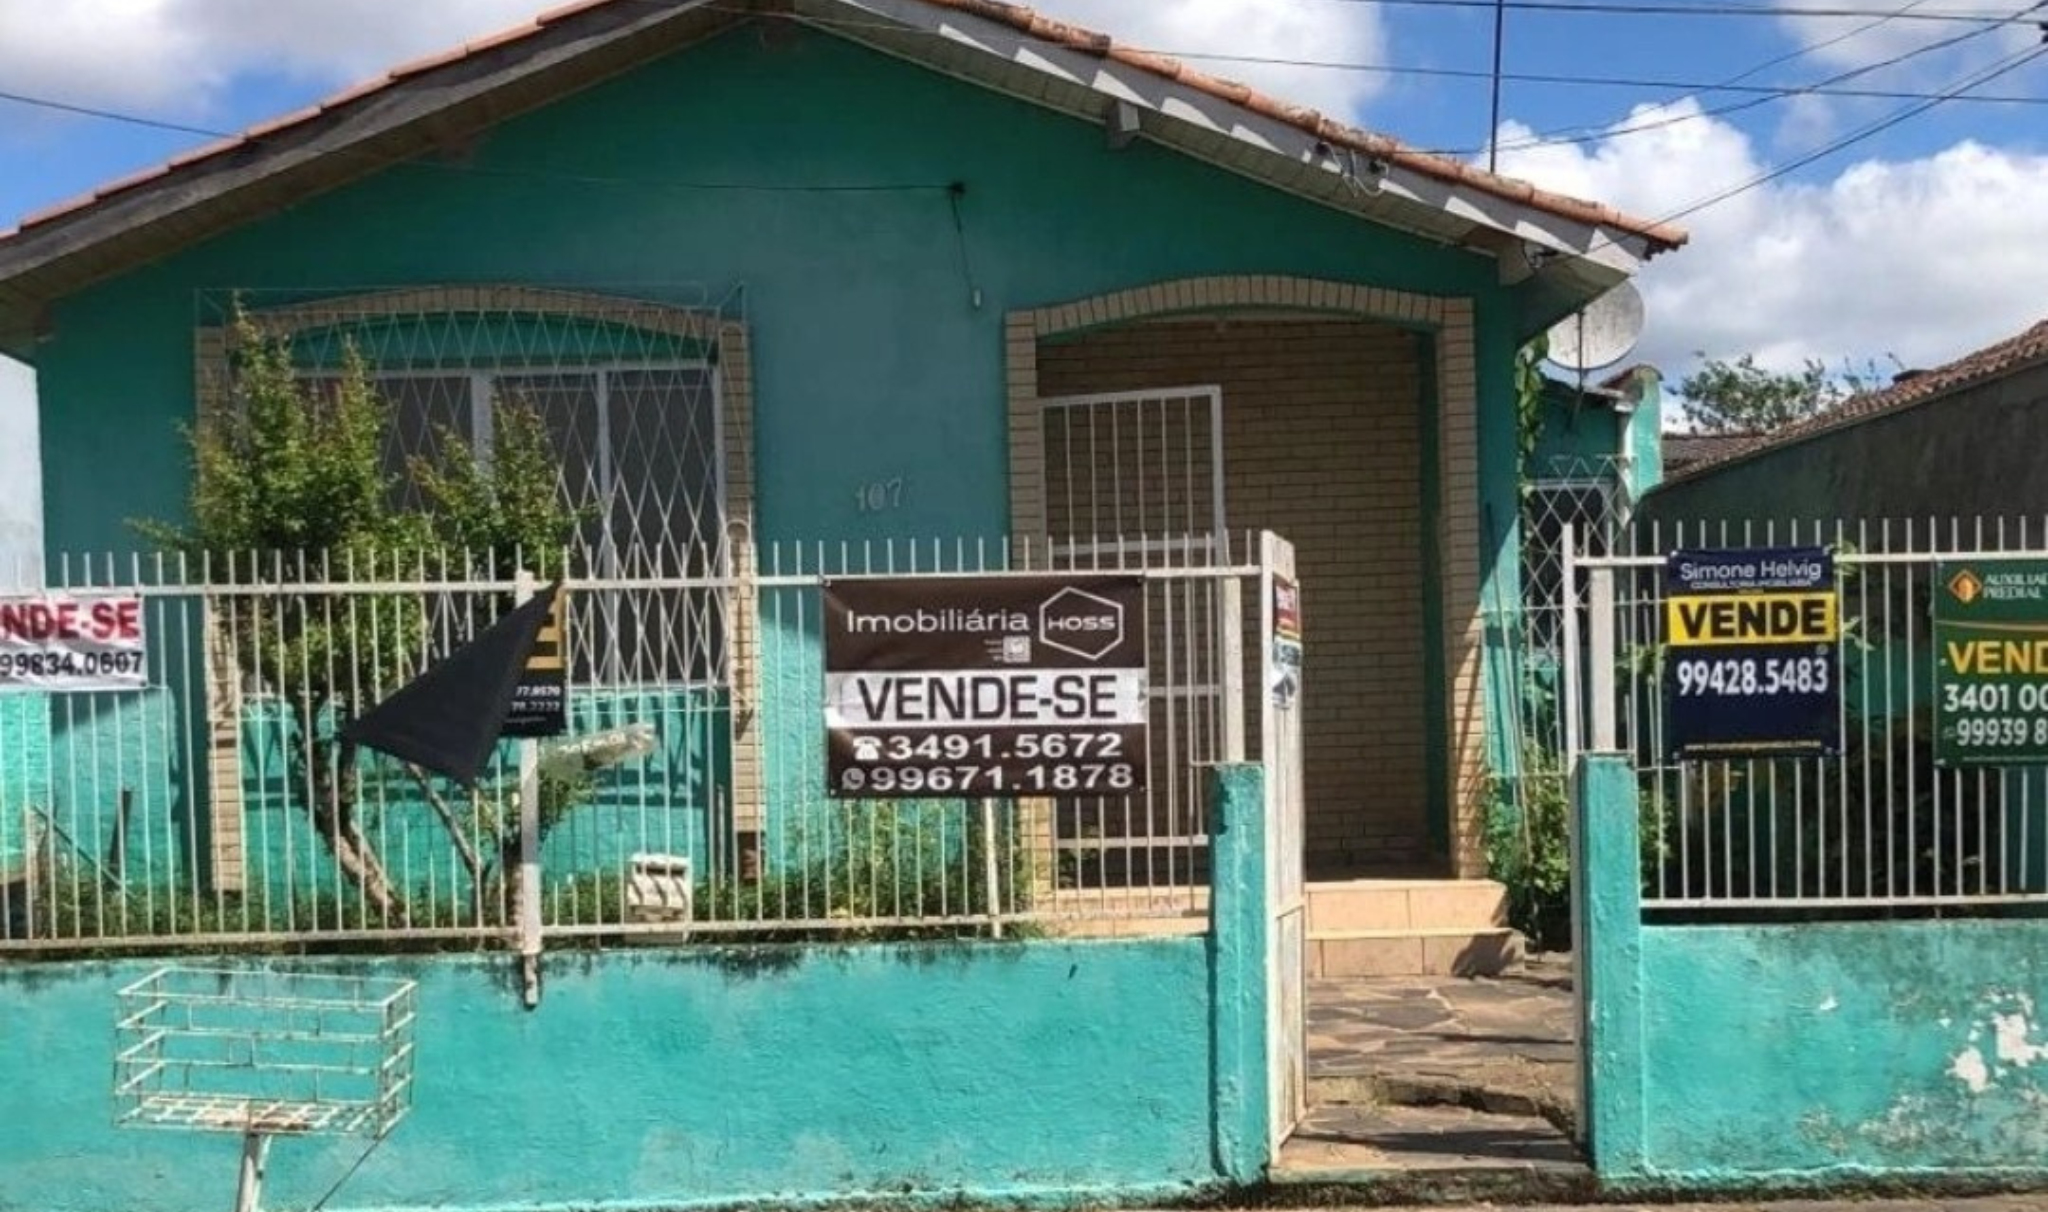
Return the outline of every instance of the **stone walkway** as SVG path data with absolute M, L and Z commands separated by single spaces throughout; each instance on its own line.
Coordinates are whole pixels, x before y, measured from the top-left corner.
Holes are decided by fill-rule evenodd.
M 1359 1101 L 1376 1094 L 1382 1101 L 1454 1103 L 1482 1110 L 1529 1114 L 1567 1113 L 1573 1107 L 1577 1060 L 1569 966 L 1555 961 L 1538 961 L 1496 979 L 1428 977 L 1312 981 L 1309 996 L 1310 1077 L 1318 1102 Z
M 1573 1026 L 1574 1004 L 1567 966 L 1538 960 L 1501 979 L 1414 977 L 1314 981 L 1309 992 L 1310 1114 L 1283 1151 L 1281 1171 L 1291 1182 L 1377 1181 L 1387 1176 L 1478 1179 L 1473 1195 L 1532 1187 L 1568 1195 L 1588 1176 L 1568 1133 L 1574 1108 L 1577 1065 Z

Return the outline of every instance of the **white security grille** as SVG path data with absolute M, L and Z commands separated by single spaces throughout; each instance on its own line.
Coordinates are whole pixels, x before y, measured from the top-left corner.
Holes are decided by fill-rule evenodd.
M 1210 385 L 1139 392 L 1067 396 L 1041 400 L 1046 511 L 1054 567 L 1080 569 L 1144 562 L 1206 562 L 1226 536 L 1222 391 Z M 1056 802 L 1058 839 L 1067 879 L 1080 887 L 1108 882 L 1167 888 L 1205 883 L 1209 787 L 1197 764 L 1243 756 L 1242 707 L 1225 696 L 1222 612 L 1241 610 L 1236 596 L 1219 597 L 1191 582 L 1154 584 L 1148 592 L 1155 666 L 1152 714 L 1152 768 L 1167 773 L 1142 797 L 1067 797 Z

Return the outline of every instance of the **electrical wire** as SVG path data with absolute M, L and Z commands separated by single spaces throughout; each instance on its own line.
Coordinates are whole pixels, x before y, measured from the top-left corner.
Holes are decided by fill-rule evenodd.
M 1508 9 L 1586 15 L 1705 17 L 1805 17 L 1861 19 L 1883 16 L 1883 10 L 1848 7 L 1806 7 L 1788 8 L 1773 4 L 1618 2 L 1614 0 L 1502 0 Z M 2037 25 L 2037 19 L 2021 13 L 1939 11 L 1910 13 L 1893 19 L 1935 23 L 1980 23 L 1996 25 Z M 1399 6 L 1415 8 L 1492 9 L 1497 0 L 1328 0 L 1326 2 Z
M 1596 126 L 1580 124 L 1537 132 L 1526 138 L 1503 143 L 1498 139 L 1499 123 L 1493 123 L 1488 149 L 1491 156 L 1502 150 L 1518 150 L 1531 147 L 1592 142 L 1609 137 L 1657 129 L 1697 117 L 1716 116 L 1755 107 L 1773 98 L 1764 97 L 1695 114 L 1638 124 L 1603 123 Z M 1769 59 L 1721 81 L 1711 89 L 1695 90 L 1703 93 L 1726 90 L 1773 68 L 1832 47 L 1872 31 L 1925 4 L 1929 0 L 1912 0 L 1904 8 L 1820 42 L 1802 46 Z M 1689 94 L 1680 93 L 1655 104 L 1658 109 L 1668 108 Z M 1442 154 L 1457 155 L 1474 153 L 1451 150 Z M 1964 37 L 1972 37 L 1982 31 L 1974 31 Z
M 1520 150 L 1545 146 L 1580 145 L 1658 130 L 1696 120 L 1719 117 L 1802 96 L 1833 95 L 1829 87 L 1853 79 L 1894 68 L 1920 56 L 1946 50 L 1994 32 L 1994 28 L 1982 28 L 1939 40 L 1873 63 L 1849 69 L 1808 85 L 1790 86 L 1782 93 L 1757 96 L 1743 101 L 1601 129 L 1581 130 L 1575 133 L 1534 136 L 1501 144 L 1499 150 Z M 1461 158 L 1477 155 L 1482 149 L 1448 149 L 1436 153 Z M 1945 99 L 1936 94 L 1924 94 L 1911 100 Z M 1664 109 L 1679 100 L 1675 97 L 1657 106 Z M 1764 69 L 1760 66 L 1746 75 Z
M 1889 117 L 1730 190 L 1666 217 L 1664 223 L 1682 218 L 1816 161 L 1940 104 L 1962 100 L 2048 105 L 2048 97 L 1965 95 L 1973 89 L 2027 65 L 2039 57 L 2043 48 L 2030 48 L 1953 88 L 1934 93 L 1894 90 L 1842 89 L 1819 85 L 1788 87 L 1697 84 L 1669 81 L 1503 73 L 1502 79 L 1538 84 L 1752 92 L 1767 100 L 1802 95 L 1880 98 L 1912 101 L 1911 105 Z M 852 193 L 941 192 L 952 189 L 951 183 L 782 185 L 759 183 L 669 180 L 494 168 L 414 159 L 403 164 L 469 174 L 605 185 L 742 192 Z M 2 90 L 0 101 L 169 132 L 232 139 L 234 134 L 154 117 Z M 1491 72 L 1323 62 L 1249 56 L 1160 51 L 1178 58 L 1490 79 Z M 1670 5 L 1601 5 L 1561 0 L 1501 0 L 1508 9 L 1629 11 L 1670 9 Z M 1854 10 L 1800 9 L 1803 16 L 1847 15 L 1880 16 L 1899 21 L 1933 15 L 1906 10 L 1883 15 Z M 823 26 L 864 24 L 899 34 L 928 32 L 935 37 L 946 36 L 938 31 L 909 31 L 896 24 L 804 17 L 806 23 Z M 1393 3 L 1492 8 L 1496 0 L 1384 0 Z M 1987 23 L 1989 27 L 2038 22 L 2035 17 L 1982 16 L 1965 19 Z M 1760 15 L 1782 15 L 1787 10 L 1742 8 Z M 1717 11 L 1707 6 L 1679 6 L 1695 12 Z M 1842 74 L 1847 77 L 1870 71 L 1873 67 Z M 633 0 L 639 3 L 666 3 L 662 0 Z
M 2048 54 L 2048 46 L 2036 46 L 2023 49 L 1976 73 L 1942 93 L 1902 108 L 1776 167 L 1757 174 L 1659 217 L 1653 223 L 1663 224 L 1676 222 L 1728 201 L 1865 141 L 1964 93 L 2036 61 Z M 1608 238 L 1591 242 L 1588 253 L 1619 245 L 1620 239 Z

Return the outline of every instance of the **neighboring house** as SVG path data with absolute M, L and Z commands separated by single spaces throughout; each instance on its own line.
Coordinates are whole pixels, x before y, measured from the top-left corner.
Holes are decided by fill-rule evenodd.
M 1938 368 L 1901 373 L 1888 388 L 1855 395 L 1823 413 L 1771 434 L 1736 439 L 1670 478 L 1644 502 L 1644 517 L 1664 522 L 1800 519 L 1869 523 L 1944 518 L 1969 526 L 1973 519 L 2031 519 L 2036 526 L 2048 511 L 2048 478 L 2039 473 L 2040 454 L 2048 444 L 2048 320 Z
M 1724 433 L 1668 432 L 1662 435 L 1661 442 L 1666 479 L 1677 478 L 1704 466 L 1733 456 L 1753 447 L 1760 435 L 1749 431 Z
M 344 339 L 364 350 L 398 413 L 392 458 L 423 450 L 440 423 L 487 441 L 490 400 L 510 393 L 538 402 L 565 451 L 570 492 L 606 508 L 592 537 L 622 554 L 748 539 L 760 549 L 907 539 L 1054 544 L 1077 560 L 1094 544 L 1269 529 L 1297 543 L 1307 622 L 1307 842 L 1311 878 L 1479 876 L 1488 761 L 1509 735 L 1497 707 L 1509 672 L 1483 635 L 1487 603 L 1519 601 L 1517 429 L 1512 366 L 1519 345 L 1685 240 L 1682 232 L 1413 150 L 1159 56 L 989 0 L 834 0 L 649 4 L 586 3 L 383 78 L 29 218 L 0 241 L 0 348 L 38 371 L 48 557 L 135 549 L 129 518 L 179 516 L 189 487 L 176 426 L 226 398 L 225 316 L 236 300 L 297 341 L 309 378 L 329 374 Z M 732 715 L 715 797 L 751 823 L 821 797 L 815 675 L 764 680 L 749 636 L 730 658 L 665 648 L 658 680 L 761 705 Z M 744 586 L 719 588 L 703 617 L 760 619 L 762 648 L 809 652 L 816 617 L 768 611 Z M 1620 394 L 1582 411 L 1581 453 L 1598 461 L 1638 447 Z

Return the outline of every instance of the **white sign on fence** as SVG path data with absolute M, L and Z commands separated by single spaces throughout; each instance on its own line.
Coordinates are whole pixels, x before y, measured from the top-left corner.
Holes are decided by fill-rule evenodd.
M 37 594 L 0 597 L 0 692 L 74 692 L 142 689 L 147 685 L 147 662 L 141 597 L 115 594 Z

